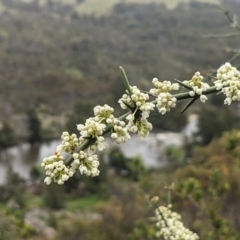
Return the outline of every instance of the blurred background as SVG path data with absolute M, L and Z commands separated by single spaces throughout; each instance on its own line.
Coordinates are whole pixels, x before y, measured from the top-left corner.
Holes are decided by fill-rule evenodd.
M 101 173 L 99 177 L 88 179 L 77 174 L 63 186 L 49 185 L 43 184 L 44 172 L 40 165 L 43 158 L 53 154 L 63 131 L 76 132 L 76 124 L 84 123 L 85 119 L 93 115 L 93 106 L 106 103 L 115 108 L 115 114 L 119 116 L 123 113 L 117 102 L 125 90 L 118 66 L 123 66 L 131 83 L 146 91 L 152 88 L 152 80 L 155 76 L 160 80 L 190 80 L 196 71 L 200 71 L 210 85 L 213 80 L 212 76 L 218 67 L 228 61 L 240 69 L 239 52 L 240 31 L 232 26 L 226 15 L 235 20 L 240 16 L 240 0 L 234 0 L 100 0 L 0 0 L 0 7 L 0 239 L 59 239 L 100 239 L 155 239 L 153 223 L 148 218 L 154 214 L 145 196 L 159 195 L 163 205 L 167 205 L 167 192 L 165 188 L 175 182 L 175 187 L 170 190 L 174 207 L 183 215 L 184 223 L 200 235 L 204 239 L 239 239 L 240 225 L 240 212 L 239 156 L 238 147 L 239 143 L 240 113 L 239 104 L 224 106 L 224 96 L 213 94 L 205 104 L 197 102 L 181 116 L 180 111 L 189 102 L 183 101 L 169 113 L 163 116 L 156 112 L 150 118 L 154 128 L 148 139 L 138 139 L 135 135 L 128 143 L 118 146 L 107 140 L 107 149 L 101 156 Z M 216 37 L 216 34 L 235 35 L 231 37 Z M 228 11 L 225 15 L 221 12 L 217 5 Z

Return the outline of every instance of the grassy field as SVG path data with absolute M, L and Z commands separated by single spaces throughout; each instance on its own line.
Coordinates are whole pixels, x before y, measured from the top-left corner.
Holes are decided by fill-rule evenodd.
M 90 197 L 89 198 L 85 198 L 70 200 L 67 201 L 66 205 L 66 209 L 73 212 L 76 212 L 80 210 L 84 210 L 93 208 L 95 206 L 101 202 L 101 203 L 104 202 L 98 199 L 99 198 Z

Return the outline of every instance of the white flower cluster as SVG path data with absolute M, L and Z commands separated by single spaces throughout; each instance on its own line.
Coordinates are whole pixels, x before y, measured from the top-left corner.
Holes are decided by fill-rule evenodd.
M 200 99 L 203 103 L 204 102 L 207 100 L 207 96 L 203 94 L 202 93 L 207 90 L 210 86 L 206 83 L 203 82 L 203 78 L 205 78 L 199 73 L 201 72 L 196 72 L 194 76 L 193 76 L 191 80 L 187 81 L 187 80 L 182 82 L 192 88 L 192 91 L 189 92 L 190 96 L 195 96 L 195 94 L 200 95 Z
M 46 171 L 46 174 L 47 176 L 44 181 L 46 184 L 50 184 L 52 181 L 56 182 L 61 185 L 62 184 L 70 178 L 68 177 L 72 177 L 74 173 L 73 171 L 66 167 L 63 161 L 64 158 L 59 153 L 55 153 L 54 155 L 43 159 L 43 161 L 41 164 L 42 168 L 43 166 Z
M 147 102 L 148 99 L 149 101 L 149 95 L 140 91 L 136 86 L 132 86 L 134 87 L 131 87 L 132 95 L 130 96 L 126 94 L 125 93 L 119 101 L 118 101 L 123 109 L 125 109 L 128 107 L 127 105 L 131 106 L 134 110 L 133 114 L 129 114 L 127 118 L 128 124 L 126 125 L 127 131 L 132 132 L 138 132 L 139 137 L 146 137 L 152 129 L 152 124 L 148 122 L 147 117 L 148 119 L 151 110 L 154 110 L 155 105 L 151 102 Z
M 112 140 L 119 144 L 122 143 L 123 143 L 130 139 L 131 137 L 129 133 L 127 128 L 125 126 L 125 122 L 121 121 L 119 121 L 119 125 L 114 125 L 112 131 L 113 129 L 113 133 L 111 135 Z
M 170 94 L 169 92 L 173 90 L 178 90 L 179 88 L 179 84 L 175 83 L 173 84 L 169 81 L 167 81 L 159 82 L 157 78 L 154 78 L 153 81 L 152 81 L 155 87 L 156 88 L 150 89 L 150 94 L 151 94 L 156 97 L 157 97 L 157 102 L 156 106 L 161 114 L 163 115 L 167 112 L 171 110 L 170 109 L 175 107 L 177 99 Z
M 217 90 L 221 90 L 226 96 L 224 103 L 229 105 L 233 102 L 231 101 L 240 101 L 240 72 L 234 67 L 232 67 L 230 63 L 226 63 L 220 67 L 217 71 L 217 77 L 216 75 L 217 80 L 215 81 L 214 82 L 215 87 L 216 85 Z
M 63 132 L 61 137 L 62 141 L 62 143 L 57 147 L 57 151 L 58 153 L 62 153 L 64 151 L 70 153 L 74 151 L 77 146 L 79 146 L 79 141 L 76 134 L 72 134 L 71 136 L 68 132 Z
M 104 122 L 112 126 L 112 132 L 111 136 L 112 140 L 119 144 L 122 143 L 126 142 L 127 140 L 131 138 L 126 128 L 125 127 L 125 122 L 123 121 L 121 121 L 114 117 L 114 114 L 113 116 L 114 109 L 109 106 L 106 104 L 103 106 L 97 106 L 94 108 L 94 112 L 95 116 L 94 119 L 95 121 Z M 104 139 L 103 137 L 98 137 L 97 141 L 96 142 L 98 145 L 98 149 L 99 147 L 99 138 Z
M 132 100 L 135 104 L 138 110 L 139 109 L 141 111 L 142 117 L 147 118 L 148 118 L 151 110 L 154 110 L 155 105 L 153 103 L 149 102 L 146 101 L 149 100 L 149 95 L 140 91 L 135 85 L 133 88 L 132 86 L 132 93 L 131 98 Z
M 71 165 L 71 169 L 74 173 L 77 169 L 79 169 L 81 174 L 85 174 L 86 176 L 90 176 L 94 177 L 99 175 L 100 171 L 98 169 L 99 164 L 98 157 L 97 155 L 93 155 L 85 152 L 83 151 L 78 152 L 80 153 L 74 153 L 73 156 L 74 160 Z
M 77 128 L 80 132 L 80 140 L 82 141 L 85 139 L 94 139 L 96 140 L 94 144 L 91 149 L 93 153 L 94 151 L 95 153 L 95 147 L 93 146 L 97 146 L 99 151 L 102 151 L 105 147 L 103 143 L 104 139 L 105 138 L 101 136 L 106 128 L 106 124 L 104 124 L 100 122 L 95 121 L 95 118 L 89 118 L 88 120 L 87 118 L 85 125 L 81 124 L 79 124 L 78 123 Z
M 94 113 L 95 115 L 94 120 L 97 121 L 104 122 L 112 126 L 112 132 L 111 136 L 112 140 L 119 144 L 122 143 L 126 142 L 127 140 L 131 138 L 126 128 L 125 127 L 125 122 L 123 121 L 121 121 L 114 117 L 113 113 L 114 111 L 114 109 L 109 106 L 105 104 L 104 106 L 96 106 L 94 109 Z M 99 136 L 97 141 L 98 143 L 99 141 Z M 105 139 L 102 137 L 101 137 L 101 138 Z
M 102 135 L 104 130 L 105 130 L 106 126 L 106 125 L 100 122 L 95 121 L 95 119 L 93 118 L 89 118 L 88 120 L 87 118 L 85 125 L 83 124 L 79 124 L 78 123 L 77 128 L 80 132 L 81 137 L 86 139 L 89 138 L 97 138 L 97 137 Z
M 181 221 L 181 217 L 180 215 L 176 213 L 171 211 L 171 204 L 167 207 L 161 206 L 155 210 L 157 221 L 156 226 L 160 230 L 156 232 L 156 237 L 162 237 L 167 240 L 169 239 L 174 240 L 195 240 L 199 239 L 198 235 L 195 233 L 184 227 L 183 223 Z
M 114 110 L 114 109 L 106 104 L 103 106 L 96 106 L 94 109 L 94 116 L 95 114 L 94 120 L 97 122 L 105 122 L 111 124 L 114 118 L 113 114 Z
M 127 127 L 128 131 L 135 133 L 133 132 L 138 132 L 138 136 L 143 138 L 148 136 L 149 133 L 152 129 L 152 125 L 147 119 L 142 116 L 137 117 L 137 120 L 136 117 L 134 114 L 129 114 L 127 118 L 128 122 Z
M 132 86 L 134 87 L 131 87 L 132 95 L 130 96 L 126 94 L 124 94 L 120 100 L 117 102 L 119 102 L 122 109 L 127 109 L 126 103 L 132 107 L 141 110 L 142 114 L 142 116 L 146 118 L 149 117 L 149 114 L 151 110 L 154 110 L 154 104 L 146 101 L 149 100 L 149 95 L 140 91 L 136 86 Z

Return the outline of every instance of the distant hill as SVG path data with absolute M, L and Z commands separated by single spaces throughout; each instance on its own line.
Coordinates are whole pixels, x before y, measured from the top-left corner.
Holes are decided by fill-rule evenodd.
M 96 0 L 86 0 L 78 6 L 78 10 L 80 13 L 101 15 L 109 12 L 115 4 L 123 2 L 126 3 L 143 3 L 147 4 L 152 3 L 161 3 L 165 4 L 168 8 L 173 8 L 180 3 L 186 2 L 191 2 L 192 0 L 144 0 L 100 0 L 102 1 Z M 197 0 L 199 1 L 194 1 L 197 2 L 218 3 L 219 3 L 219 0 Z
M 213 3 L 217 4 L 221 1 L 217 0 L 20 0 L 20 1 L 28 3 L 29 2 L 38 1 L 40 5 L 44 5 L 49 2 L 57 3 L 57 2 L 68 5 L 72 5 L 72 4 L 76 5 L 76 8 L 77 12 L 85 14 L 104 15 L 108 14 L 116 3 L 141 3 L 145 4 L 154 3 L 161 3 L 165 4 L 168 8 L 173 8 L 180 3 L 196 2 L 209 3 Z
M 105 16 L 99 18 L 94 15 L 88 15 L 76 14 L 76 9 L 82 12 L 87 5 L 92 3 L 91 9 L 95 9 L 96 15 L 101 12 L 99 1 L 104 10 L 118 0 L 87 0 L 81 4 L 73 0 L 57 2 L 50 0 L 43 2 L 39 0 L 0 0 L 0 121 L 7 118 L 13 113 L 23 113 L 29 108 L 36 106 L 51 114 L 70 113 L 76 101 L 81 101 L 81 106 L 77 108 L 76 112 L 81 112 L 78 108 L 87 108 L 89 99 L 100 104 L 108 102 L 116 103 L 124 91 L 118 66 L 124 67 L 132 84 L 137 85 L 143 89 L 148 89 L 153 77 L 157 77 L 162 80 L 181 79 L 190 79 L 196 70 L 206 74 L 207 67 L 215 69 L 233 56 L 225 52 L 225 48 L 239 49 L 239 39 L 235 38 L 215 39 L 202 38 L 206 34 L 228 33 L 235 30 L 229 28 L 229 23 L 224 15 L 212 4 L 195 2 L 191 4 L 183 4 L 172 9 L 167 8 L 160 4 L 128 4 L 120 3 Z M 240 4 L 232 1 L 231 5 L 225 7 L 240 17 Z

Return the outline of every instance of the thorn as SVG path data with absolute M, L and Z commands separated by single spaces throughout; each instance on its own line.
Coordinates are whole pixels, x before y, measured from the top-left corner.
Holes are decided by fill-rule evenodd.
M 181 85 L 182 86 L 189 90 L 192 90 L 192 87 L 191 87 L 176 79 L 172 79 Z
M 199 95 L 196 95 L 184 108 L 181 112 L 182 115 L 195 101 L 199 98 Z

